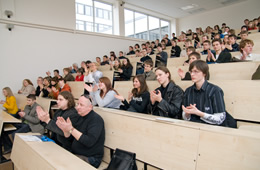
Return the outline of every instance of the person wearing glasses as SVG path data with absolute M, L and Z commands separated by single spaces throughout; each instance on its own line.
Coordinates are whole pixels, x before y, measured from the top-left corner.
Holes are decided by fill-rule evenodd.
M 93 85 L 95 86 L 85 84 L 84 87 L 88 92 L 89 90 L 92 100 L 92 104 L 94 105 L 98 105 L 99 107 L 116 108 L 118 109 L 120 107 L 121 103 L 121 101 L 114 96 L 117 94 L 118 94 L 117 91 L 112 88 L 112 86 L 111 82 L 108 77 L 103 77 L 99 79 L 98 87 L 97 85 Z
M 56 123 L 58 127 L 62 130 L 66 138 L 72 138 L 72 142 L 71 147 L 72 153 L 96 168 L 101 164 L 104 153 L 105 130 L 104 126 L 104 122 L 101 116 L 96 113 L 93 109 L 90 99 L 88 95 L 82 95 L 79 99 L 78 104 L 76 107 L 77 111 L 80 116 L 80 120 L 74 124 L 70 118 L 58 117 Z
M 221 88 L 208 82 L 206 79 L 209 69 L 208 64 L 204 61 L 200 60 L 196 60 L 190 64 L 189 69 L 191 76 L 191 78 L 194 83 L 191 87 L 187 88 L 184 94 L 182 107 L 183 111 L 182 115 L 183 119 L 189 121 L 209 124 L 214 125 L 226 126 L 231 127 L 236 127 L 236 123 L 234 119 L 226 112 L 225 107 L 224 96 L 223 92 Z

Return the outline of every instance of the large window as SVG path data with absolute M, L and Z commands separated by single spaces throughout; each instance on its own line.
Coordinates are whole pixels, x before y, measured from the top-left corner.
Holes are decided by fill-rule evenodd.
M 93 0 L 76 0 L 76 5 L 75 3 L 76 11 L 76 29 L 86 31 L 97 32 L 102 33 L 113 34 L 113 18 L 112 5 L 101 2 L 100 2 Z
M 148 40 L 154 40 L 163 38 L 165 34 L 169 34 L 170 32 L 170 22 L 163 20 L 160 19 L 156 17 L 147 15 L 142 13 L 133 11 L 128 9 L 124 9 L 125 21 L 125 36 Z

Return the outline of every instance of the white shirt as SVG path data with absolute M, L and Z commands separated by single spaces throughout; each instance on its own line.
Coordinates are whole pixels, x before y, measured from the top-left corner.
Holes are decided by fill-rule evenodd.
M 252 53 L 248 55 L 245 60 L 248 61 L 260 61 L 260 54 L 258 54 Z M 237 57 L 237 60 L 238 58 L 240 61 L 243 56 L 242 52 L 240 55 L 235 56 L 236 59 Z

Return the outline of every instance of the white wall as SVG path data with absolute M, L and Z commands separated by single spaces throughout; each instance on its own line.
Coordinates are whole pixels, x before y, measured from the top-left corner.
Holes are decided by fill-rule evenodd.
M 128 45 L 133 45 L 138 41 L 116 36 L 106 35 L 76 31 L 73 30 L 75 26 L 75 19 L 69 15 L 75 15 L 75 9 L 74 0 L 43 0 L 0 0 L 1 15 L 0 22 L 0 75 L 1 79 L 0 84 L 0 90 L 6 86 L 10 86 L 13 91 L 16 92 L 21 88 L 23 79 L 28 78 L 32 80 L 35 86 L 38 75 L 39 76 L 45 76 L 45 72 L 49 70 L 52 71 L 57 68 L 62 72 L 63 67 L 71 66 L 75 62 L 79 64 L 83 60 L 90 60 L 95 61 L 95 57 L 99 56 L 101 57 L 113 50 L 118 54 L 119 50 L 128 51 Z M 7 19 L 4 14 L 4 10 L 13 8 L 15 16 L 11 19 Z M 6 29 L 6 23 L 11 23 L 15 25 L 13 30 L 11 32 Z M 52 26 L 59 27 L 59 30 L 55 30 Z M 57 13 L 59 15 L 53 17 L 53 13 Z M 46 26 L 44 27 L 38 27 L 38 24 Z M 4 99 L 1 92 L 0 99 Z M 39 2 L 38 5 L 35 1 Z M 39 10 L 37 14 L 37 9 Z
M 179 31 L 178 33 L 179 35 L 181 31 L 185 31 L 191 28 L 194 32 L 197 26 L 198 27 L 202 27 L 203 31 L 208 25 L 212 27 L 217 24 L 221 27 L 221 25 L 224 21 L 229 27 L 236 29 L 239 29 L 244 23 L 244 19 L 249 18 L 247 19 L 252 19 L 256 18 L 260 15 L 259 11 L 260 7 L 260 1 L 258 0 L 247 0 L 247 1 L 236 4 L 229 6 L 213 10 L 199 14 L 186 17 L 178 19 L 178 24 L 177 26 Z

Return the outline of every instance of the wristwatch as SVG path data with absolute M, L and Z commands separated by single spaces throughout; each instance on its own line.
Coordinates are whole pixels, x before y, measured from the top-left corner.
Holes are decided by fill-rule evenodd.
M 74 129 L 74 127 L 72 127 L 69 132 L 71 134 Z

